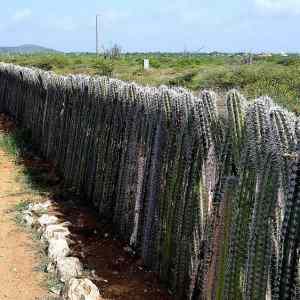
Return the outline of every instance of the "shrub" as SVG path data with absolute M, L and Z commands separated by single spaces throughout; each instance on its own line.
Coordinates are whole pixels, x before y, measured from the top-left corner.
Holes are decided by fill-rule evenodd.
M 111 60 L 107 60 L 101 59 L 97 61 L 94 66 L 96 70 L 95 74 L 101 76 L 108 76 L 108 77 L 112 76 L 114 70 L 114 66 L 112 61 Z

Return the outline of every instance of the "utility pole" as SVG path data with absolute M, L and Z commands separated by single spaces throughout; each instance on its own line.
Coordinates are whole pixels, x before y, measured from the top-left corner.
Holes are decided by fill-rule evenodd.
M 98 57 L 99 53 L 99 33 L 100 29 L 99 31 L 100 23 L 100 16 L 98 13 L 96 16 L 96 54 Z

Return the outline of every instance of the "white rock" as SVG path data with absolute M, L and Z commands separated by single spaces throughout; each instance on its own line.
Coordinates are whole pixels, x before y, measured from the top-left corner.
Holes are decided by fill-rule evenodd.
M 34 226 L 36 222 L 34 218 L 34 217 L 29 214 L 25 214 L 24 216 L 23 214 L 23 220 L 26 226 L 31 227 L 33 227 Z
M 65 257 L 63 258 L 59 258 L 57 261 L 57 272 L 59 277 L 62 282 L 66 282 L 75 277 L 81 276 L 83 271 L 83 267 L 79 259 L 75 257 Z
M 38 214 L 43 211 L 47 210 L 52 204 L 49 200 L 47 201 L 42 203 L 30 204 L 28 208 L 31 211 L 37 214 Z
M 123 248 L 124 251 L 130 254 L 135 255 L 135 251 L 129 246 L 127 246 Z
M 34 205 L 35 204 L 30 203 L 27 208 L 27 210 L 32 211 L 32 209 Z
M 26 211 L 25 209 L 22 213 L 25 215 L 26 214 L 32 216 L 33 216 L 32 211 L 28 209 Z
M 101 300 L 103 299 L 100 295 L 98 288 L 88 279 L 77 279 L 73 278 L 67 282 L 64 289 L 63 294 L 63 299 L 66 300 Z
M 61 238 L 62 239 L 51 239 L 49 240 L 48 253 L 49 258 L 53 260 L 53 261 L 57 261 L 60 257 L 61 258 L 68 256 L 70 253 L 70 249 L 66 240 Z
M 46 201 L 41 204 L 46 208 L 48 208 L 52 206 L 52 202 L 49 200 Z
M 62 289 L 62 287 L 60 286 L 53 286 L 49 288 L 49 291 L 54 294 L 60 296 Z M 58 298 L 54 297 L 56 298 L 45 298 L 48 299 L 52 299 L 54 300 L 57 299 L 55 300 L 60 299 L 62 298 Z
M 64 225 L 66 224 L 62 223 L 60 224 L 52 224 L 45 227 L 41 239 L 42 241 L 47 242 L 51 239 L 58 239 L 65 238 L 70 235 L 70 231 Z
M 45 226 L 54 224 L 58 223 L 59 220 L 58 219 L 56 216 L 51 216 L 47 214 L 43 214 L 39 219 L 38 217 L 38 223 L 39 223 L 41 227 L 45 227 Z
M 55 263 L 51 262 L 49 262 L 46 268 L 47 273 L 54 273 L 56 270 Z

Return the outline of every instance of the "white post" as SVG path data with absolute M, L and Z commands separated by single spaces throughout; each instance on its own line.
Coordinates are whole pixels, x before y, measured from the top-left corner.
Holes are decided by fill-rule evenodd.
M 144 70 L 149 70 L 150 68 L 150 64 L 149 59 L 144 59 Z

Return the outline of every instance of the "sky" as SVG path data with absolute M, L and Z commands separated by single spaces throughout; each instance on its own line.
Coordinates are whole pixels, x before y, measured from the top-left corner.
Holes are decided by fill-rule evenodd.
M 114 44 L 120 45 L 125 52 L 156 51 L 166 52 L 201 51 L 208 52 L 213 51 L 236 52 L 242 51 L 261 52 L 300 52 L 300 0 L 146 0 L 53 0 L 14 0 L 2 1 L 0 15 L 0 46 L 15 46 L 23 44 L 35 44 L 63 51 L 95 51 L 95 15 L 100 13 L 101 19 L 100 42 L 102 48 L 109 48 Z

